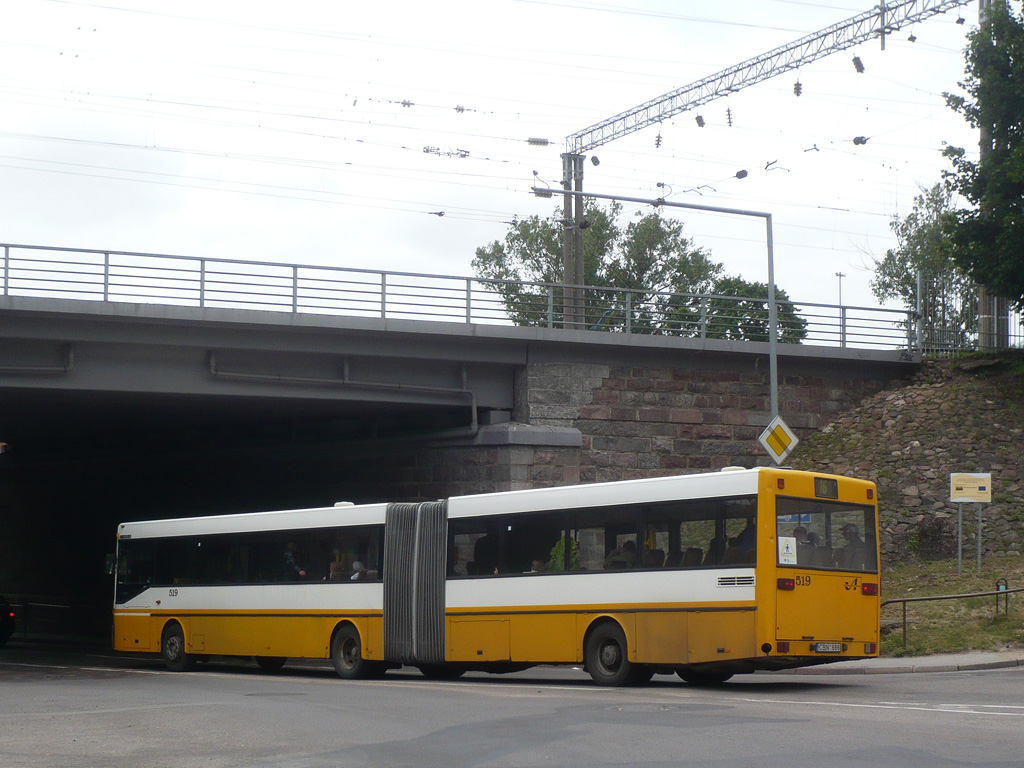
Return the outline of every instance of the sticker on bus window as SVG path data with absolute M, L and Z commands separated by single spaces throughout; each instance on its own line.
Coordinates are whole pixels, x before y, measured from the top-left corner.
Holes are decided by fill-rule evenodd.
M 779 564 L 797 565 L 796 537 L 792 537 L 780 536 L 778 540 L 779 542 Z

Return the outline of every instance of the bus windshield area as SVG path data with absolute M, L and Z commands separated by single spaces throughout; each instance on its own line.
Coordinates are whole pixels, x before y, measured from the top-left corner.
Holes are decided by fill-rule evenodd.
M 870 506 L 781 497 L 777 501 L 778 565 L 877 573 L 878 569 L 875 510 Z

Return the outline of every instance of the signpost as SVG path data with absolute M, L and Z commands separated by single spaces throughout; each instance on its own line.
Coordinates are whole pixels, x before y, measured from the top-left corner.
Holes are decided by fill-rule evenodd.
M 962 569 L 962 508 L 964 502 L 978 504 L 977 513 L 977 572 L 981 573 L 982 535 L 982 504 L 991 503 L 991 473 L 950 473 L 950 501 L 958 503 L 958 575 Z
M 799 442 L 797 437 L 780 416 L 776 415 L 768 425 L 758 439 L 759 442 L 774 460 L 779 466 L 791 452 L 795 449 Z

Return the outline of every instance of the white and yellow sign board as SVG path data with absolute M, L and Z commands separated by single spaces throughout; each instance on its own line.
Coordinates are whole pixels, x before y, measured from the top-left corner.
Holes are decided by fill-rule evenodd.
M 777 464 L 781 464 L 785 459 L 795 448 L 800 441 L 780 416 L 776 416 L 769 424 L 758 439 L 761 444 Z
M 950 502 L 968 502 L 991 503 L 991 473 L 951 473 L 950 478 Z

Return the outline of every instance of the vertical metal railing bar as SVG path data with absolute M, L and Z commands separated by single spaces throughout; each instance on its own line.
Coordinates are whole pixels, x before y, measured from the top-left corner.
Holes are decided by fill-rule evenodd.
M 465 291 L 465 298 L 466 302 L 465 307 L 465 320 L 468 325 L 472 323 L 472 278 L 466 278 Z
M 298 313 L 299 305 L 299 268 L 297 265 L 293 265 L 292 270 L 292 314 Z
M 380 315 L 381 319 L 386 319 L 387 286 L 387 273 L 381 271 L 380 278 Z
M 10 259 L 10 246 L 4 245 L 4 267 L 3 288 L 4 296 L 8 295 L 8 287 Z
M 110 275 L 110 253 L 104 253 L 103 287 L 103 301 L 109 301 Z
M 200 308 L 205 307 L 206 273 L 206 259 L 201 259 L 200 264 L 199 291 L 199 304 Z

